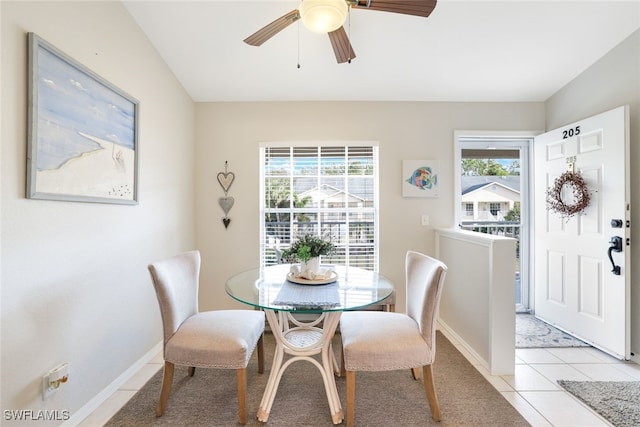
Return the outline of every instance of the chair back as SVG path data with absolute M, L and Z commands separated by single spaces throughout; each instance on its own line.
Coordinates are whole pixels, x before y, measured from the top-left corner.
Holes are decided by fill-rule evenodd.
M 186 319 L 198 313 L 198 289 L 201 258 L 199 251 L 191 251 L 148 265 L 159 304 L 163 324 L 164 344 L 168 341 Z
M 438 313 L 438 309 L 447 268 L 445 264 L 438 260 L 414 251 L 408 251 L 405 260 L 407 307 L 407 314 L 417 322 L 420 328 L 421 334 L 429 347 L 433 349 L 435 345 L 436 322 Z

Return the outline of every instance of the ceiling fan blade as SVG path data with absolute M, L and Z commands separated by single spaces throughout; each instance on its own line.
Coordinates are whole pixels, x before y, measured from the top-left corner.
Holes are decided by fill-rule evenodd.
M 243 41 L 246 43 L 253 46 L 259 46 L 288 26 L 299 19 L 300 19 L 300 15 L 298 9 L 295 9 L 272 22 L 248 37 Z
M 338 63 L 349 62 L 356 57 L 355 53 L 351 45 L 348 37 L 343 27 L 338 28 L 338 29 L 328 33 L 329 38 L 331 42 Z
M 366 9 L 412 15 L 424 17 L 428 17 L 436 6 L 437 0 L 351 0 L 350 2 L 352 8 L 361 9 Z

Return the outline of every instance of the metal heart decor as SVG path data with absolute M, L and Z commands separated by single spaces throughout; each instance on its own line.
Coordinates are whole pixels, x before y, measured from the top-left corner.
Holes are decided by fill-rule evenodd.
M 230 196 L 226 196 L 228 197 L 219 197 L 218 202 L 223 211 L 224 211 L 225 215 L 230 211 L 234 204 L 234 198 Z
M 235 176 L 233 172 L 221 172 L 217 174 L 217 179 L 223 189 L 225 193 L 227 193 L 233 182 L 235 178 Z
M 228 197 L 228 192 L 235 178 L 234 173 L 227 171 L 228 163 L 229 162 L 225 161 L 225 171 L 217 174 L 217 179 L 219 183 L 224 191 L 224 197 L 219 197 L 218 202 L 225 214 L 225 217 L 221 219 L 226 230 L 232 220 L 227 216 L 234 204 L 234 198 L 229 196 Z

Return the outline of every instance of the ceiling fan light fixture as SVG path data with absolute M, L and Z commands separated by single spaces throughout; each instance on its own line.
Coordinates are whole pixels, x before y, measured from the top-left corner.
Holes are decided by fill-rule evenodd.
M 345 21 L 348 14 L 348 6 L 345 0 L 303 0 L 299 9 L 300 15 L 303 25 L 311 31 L 319 33 L 327 33 L 336 30 L 342 26 Z

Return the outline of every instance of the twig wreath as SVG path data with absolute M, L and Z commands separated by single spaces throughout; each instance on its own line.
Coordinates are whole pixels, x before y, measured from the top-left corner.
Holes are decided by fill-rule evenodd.
M 547 190 L 547 209 L 553 212 L 557 212 L 563 217 L 568 219 L 574 215 L 582 213 L 590 203 L 591 195 L 589 190 L 582 176 L 578 173 L 566 171 L 554 181 L 554 185 Z M 562 200 L 563 187 L 568 186 L 571 190 L 573 195 L 574 203 L 569 204 Z

